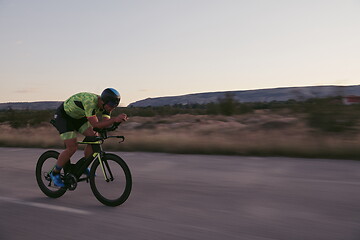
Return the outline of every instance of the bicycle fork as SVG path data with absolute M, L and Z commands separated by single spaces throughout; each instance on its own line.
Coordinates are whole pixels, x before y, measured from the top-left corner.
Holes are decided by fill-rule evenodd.
M 100 153 L 94 153 L 94 156 L 95 160 L 98 159 L 106 182 L 113 181 L 114 179 L 113 175 L 110 168 L 107 160 L 103 160 L 101 157 Z M 110 177 L 109 179 L 108 175 L 109 173 Z M 106 170 L 105 168 L 106 166 Z

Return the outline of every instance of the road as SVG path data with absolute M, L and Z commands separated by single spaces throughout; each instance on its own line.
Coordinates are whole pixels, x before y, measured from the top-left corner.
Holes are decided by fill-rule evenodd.
M 49 199 L 38 189 L 34 175 L 36 162 L 44 149 L 0 148 L 0 240 L 24 239 L 29 240 L 48 239 L 109 239 L 150 240 L 154 239 L 177 240 L 195 240 L 204 239 L 208 240 L 233 239 L 256 240 L 360 240 L 360 162 L 347 160 L 306 159 L 271 157 L 265 158 L 257 157 L 186 155 L 133 152 L 118 152 L 127 162 L 133 174 L 133 189 L 128 201 L 118 207 L 106 207 L 96 200 L 86 182 L 80 183 L 75 191 L 67 193 L 59 199 Z

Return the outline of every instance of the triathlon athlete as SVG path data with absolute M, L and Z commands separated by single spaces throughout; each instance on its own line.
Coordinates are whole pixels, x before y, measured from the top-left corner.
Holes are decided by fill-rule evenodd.
M 66 149 L 60 153 L 54 169 L 50 175 L 55 185 L 59 187 L 65 187 L 64 183 L 60 177 L 60 171 L 77 150 L 78 147 L 76 131 L 86 136 L 94 136 L 97 134 L 93 130 L 93 128 L 105 128 L 110 126 L 116 122 L 122 122 L 128 119 L 126 114 L 121 114 L 113 118 L 110 118 L 110 112 L 120 104 L 120 95 L 118 91 L 112 88 L 107 88 L 102 92 L 101 96 L 92 93 L 84 92 L 73 95 L 62 104 L 57 110 L 52 123 L 59 132 L 60 133 L 60 137 L 64 142 Z M 85 157 L 92 155 L 92 149 L 90 145 L 87 145 L 84 151 Z M 89 175 L 89 168 L 83 173 Z M 97 116 L 102 115 L 101 121 L 100 122 Z

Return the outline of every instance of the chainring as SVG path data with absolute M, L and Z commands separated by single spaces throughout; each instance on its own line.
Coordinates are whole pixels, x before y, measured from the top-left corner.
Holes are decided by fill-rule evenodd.
M 65 185 L 68 189 L 68 190 L 72 191 L 76 189 L 77 185 L 77 179 L 74 175 L 69 173 L 70 174 L 68 174 L 64 177 L 64 181 Z

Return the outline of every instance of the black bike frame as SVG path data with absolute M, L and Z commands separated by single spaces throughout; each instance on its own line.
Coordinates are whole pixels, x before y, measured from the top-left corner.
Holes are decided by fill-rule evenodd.
M 104 177 L 107 182 L 111 180 L 113 180 L 113 176 L 108 164 L 107 161 L 104 161 L 102 159 L 105 153 L 102 148 L 102 144 L 103 142 L 102 138 L 95 136 L 91 137 L 87 137 L 82 141 L 77 143 L 82 144 L 87 144 L 91 145 L 93 150 L 93 154 L 87 158 L 83 158 L 78 161 L 75 165 L 75 169 L 72 169 L 70 172 L 75 175 L 75 176 L 78 180 L 80 177 L 93 161 L 98 160 L 100 164 Z M 107 171 L 110 175 L 110 179 L 105 171 L 105 167 L 106 165 Z M 104 162 L 105 162 L 105 166 L 104 167 Z
M 124 136 L 108 136 L 107 133 L 109 131 L 114 131 L 121 123 L 117 122 L 110 127 L 105 129 L 94 128 L 94 131 L 97 131 L 101 136 L 89 136 L 85 137 L 83 141 L 77 143 L 82 144 L 87 144 L 91 145 L 93 150 L 93 154 L 87 158 L 82 158 L 75 164 L 70 164 L 70 161 L 63 167 L 66 168 L 70 165 L 69 172 L 74 175 L 77 179 L 77 181 L 87 180 L 87 178 L 83 179 L 80 179 L 81 176 L 93 161 L 99 160 L 99 163 L 101 167 L 104 177 L 107 182 L 114 179 L 108 163 L 106 160 L 104 162 L 102 159 L 105 154 L 102 148 L 102 144 L 106 138 L 118 138 L 122 139 L 121 143 L 125 140 Z M 109 179 L 107 172 L 109 173 L 110 177 Z M 107 171 L 104 171 L 106 166 Z

